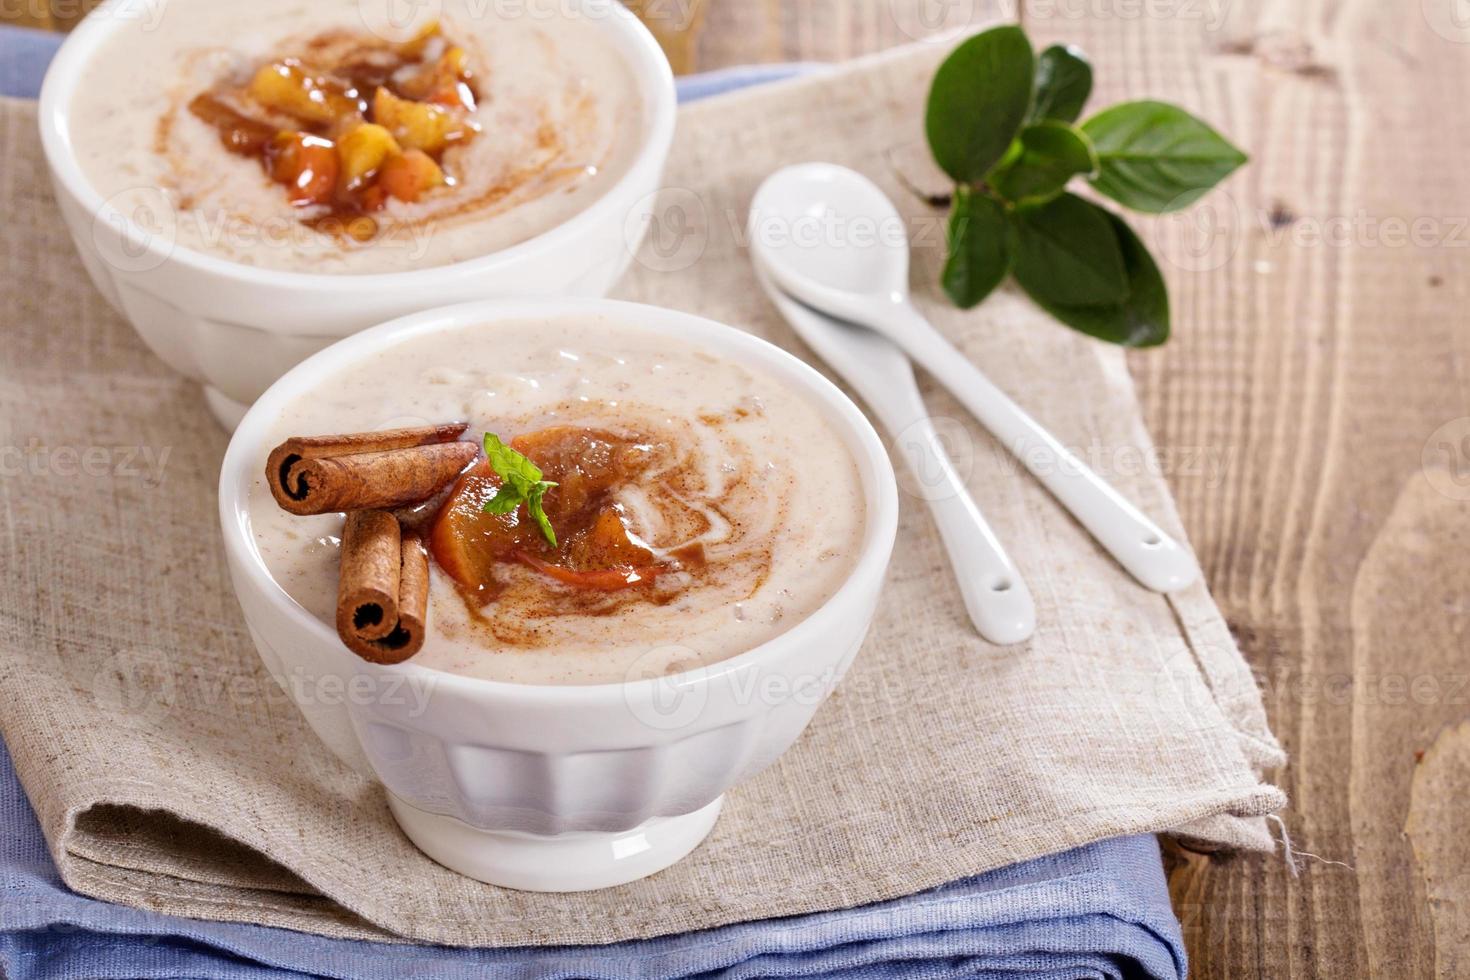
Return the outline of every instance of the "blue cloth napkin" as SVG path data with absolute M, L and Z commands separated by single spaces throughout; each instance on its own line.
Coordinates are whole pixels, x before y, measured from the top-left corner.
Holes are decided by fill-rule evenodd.
M 1185 971 L 1182 938 L 1171 908 L 1156 841 L 1150 836 L 1127 837 L 1012 866 L 894 901 L 850 910 L 742 924 L 700 932 L 604 946 L 480 950 L 333 940 L 287 930 L 193 920 L 108 904 L 73 894 L 61 883 L 9 759 L 0 745 L 0 975 L 15 980 L 198 978 L 242 980 L 304 976 L 393 980 L 469 978 L 655 980 L 698 977 L 933 978 L 1181 978 Z
M 1186 960 L 1178 922 L 1172 912 L 1156 841 L 1147 835 L 1113 840 L 1005 868 L 899 900 L 851 910 L 741 924 L 702 932 L 603 946 L 477 950 L 333 940 L 287 930 L 192 920 L 103 903 L 74 894 L 62 884 L 4 747 L 0 743 L 0 976 L 16 980 L 196 978 L 231 980 L 301 976 L 405 980 L 409 978 L 608 978 L 612 980 L 673 980 L 686 977 L 937 978 L 1182 978 Z M 33 98 L 60 38 L 47 32 L 0 26 L 0 94 Z M 726 70 L 679 79 L 680 100 L 688 101 L 813 70 L 815 66 L 779 65 Z
M 0 95 L 22 98 L 37 98 L 45 70 L 60 44 L 62 36 L 56 33 L 0 24 Z

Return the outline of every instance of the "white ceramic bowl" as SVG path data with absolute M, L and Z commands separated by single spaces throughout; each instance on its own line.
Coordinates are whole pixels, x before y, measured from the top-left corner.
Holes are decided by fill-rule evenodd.
M 831 383 L 793 356 L 744 332 L 687 313 L 609 300 L 527 300 L 472 303 L 409 316 L 347 338 L 303 362 L 275 383 L 242 418 L 225 455 L 220 482 L 221 521 L 233 583 L 253 639 L 269 671 L 282 682 L 318 735 L 340 758 L 386 785 L 390 807 L 418 847 L 448 867 L 488 882 L 526 889 L 564 891 L 609 886 L 654 873 L 686 855 L 711 830 L 725 790 L 767 766 L 795 740 L 857 653 L 873 616 L 896 533 L 897 501 L 895 476 L 880 440 L 861 412 Z M 782 635 L 754 649 L 706 668 L 660 678 L 581 686 L 522 685 L 462 677 L 414 665 L 375 666 L 344 648 L 333 629 L 300 607 L 272 578 L 256 546 L 246 503 L 252 484 L 260 481 L 272 433 L 285 407 L 341 367 L 411 338 L 466 326 L 563 315 L 601 318 L 667 334 L 772 375 L 811 397 L 856 459 L 867 509 L 864 535 L 849 578 L 828 602 Z
M 160 358 L 185 375 L 203 382 L 211 410 L 231 429 L 247 406 L 290 367 L 337 339 L 392 317 L 448 303 L 506 295 L 604 296 L 625 270 L 646 227 L 638 210 L 657 189 L 672 138 L 675 114 L 674 83 L 665 55 L 640 21 L 614 0 L 560 0 L 595 21 L 630 64 L 645 108 L 641 148 L 628 172 L 592 204 L 561 225 L 520 244 L 472 260 L 414 271 L 365 275 L 306 274 L 251 267 L 175 245 L 169 234 L 151 235 L 103 199 L 84 176 L 71 147 L 69 107 L 93 53 L 115 32 L 138 28 L 138 16 L 125 16 L 128 0 L 115 0 L 89 15 L 66 40 L 48 70 L 40 97 L 40 132 L 61 214 L 93 282 Z

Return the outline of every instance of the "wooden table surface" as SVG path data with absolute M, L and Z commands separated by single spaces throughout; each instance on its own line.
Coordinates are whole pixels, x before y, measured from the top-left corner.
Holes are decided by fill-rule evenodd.
M 1165 348 L 1129 357 L 1163 465 L 1212 589 L 1263 686 L 1271 720 L 1292 758 L 1284 771 L 1268 774 L 1292 796 L 1285 822 L 1301 870 L 1293 876 L 1282 858 L 1245 858 L 1169 849 L 1170 883 L 1197 977 L 1470 977 L 1470 418 L 1470 165 L 1470 20 L 1449 0 L 1029 0 L 1019 14 L 1036 44 L 1079 43 L 1096 63 L 1096 103 L 1159 96 L 1195 110 L 1250 151 L 1253 162 L 1199 208 L 1180 216 L 1138 222 L 1161 254 L 1174 301 L 1174 337 Z M 681 67 L 702 69 L 758 61 L 845 59 L 956 28 L 1016 18 L 1016 0 L 708 0 Z M 47 24 L 47 0 L 24 0 L 9 17 Z M 697 0 L 644 0 L 676 19 Z

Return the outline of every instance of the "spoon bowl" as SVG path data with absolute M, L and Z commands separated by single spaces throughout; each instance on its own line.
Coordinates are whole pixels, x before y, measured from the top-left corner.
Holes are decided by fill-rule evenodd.
M 862 322 L 860 317 L 845 316 L 844 310 L 903 301 L 908 295 L 909 255 L 907 224 L 885 193 L 860 173 L 828 163 L 808 163 L 785 168 L 766 180 L 758 190 L 751 207 L 752 251 L 783 289 L 828 312 Z M 809 294 L 822 296 L 822 302 L 805 299 Z

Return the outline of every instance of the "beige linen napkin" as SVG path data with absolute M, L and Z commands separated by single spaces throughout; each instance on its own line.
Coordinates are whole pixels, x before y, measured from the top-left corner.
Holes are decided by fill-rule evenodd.
M 88 895 L 183 915 L 282 926 L 330 935 L 479 945 L 598 943 L 873 902 L 1112 835 L 1171 829 L 1223 845 L 1270 847 L 1262 816 L 1285 803 L 1261 773 L 1282 763 L 1252 677 L 1203 585 L 1167 599 L 1136 586 L 947 396 L 930 391 L 930 405 L 956 435 L 972 488 L 1032 586 L 1041 625 L 1030 644 L 998 650 L 973 634 L 924 504 L 907 492 L 885 600 L 857 665 L 796 746 L 773 768 L 733 792 L 713 836 L 685 862 L 642 882 L 591 894 L 541 895 L 491 888 L 443 869 L 415 851 L 389 818 L 382 791 L 331 758 L 259 665 L 227 582 L 216 519 L 215 480 L 226 439 L 206 413 L 197 388 L 159 364 L 87 283 L 51 201 L 30 103 L 0 103 L 0 273 L 5 352 L 0 364 L 0 728 L 66 883 Z M 862 63 L 844 72 L 685 108 L 653 239 L 621 290 L 623 296 L 698 312 L 751 330 L 812 359 L 757 291 L 742 246 L 745 210 L 758 180 L 779 165 L 812 158 L 843 162 L 876 177 L 909 212 L 920 235 L 914 279 L 937 326 L 1072 446 L 1149 450 L 1121 354 L 1054 325 L 1009 291 L 964 315 L 945 306 L 933 289 L 940 257 L 936 215 L 897 189 L 885 151 L 914 142 L 926 79 L 943 50 L 933 45 Z M 1163 481 L 1140 466 L 1105 473 L 1176 536 L 1183 534 Z

